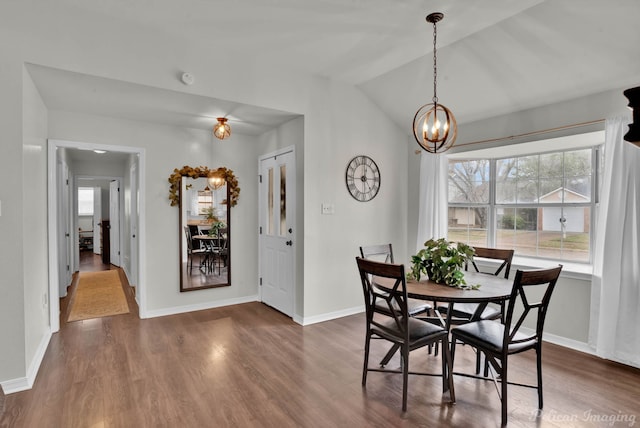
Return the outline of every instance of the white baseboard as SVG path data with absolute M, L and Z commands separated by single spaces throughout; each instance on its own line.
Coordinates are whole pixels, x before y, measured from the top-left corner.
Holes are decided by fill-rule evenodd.
M 0 383 L 5 394 L 10 394 L 31 389 L 35 380 L 49 343 L 52 335 L 49 329 L 42 337 L 35 354 L 29 365 L 29 368 L 25 377 L 10 380 L 1 382 Z
M 560 336 L 552 334 L 547 333 L 543 333 L 543 341 L 551 343 L 564 347 L 589 354 L 596 355 L 594 350 L 587 343 L 578 341 Z M 528 328 L 521 327 L 520 331 L 526 334 L 534 334 L 536 330 Z
M 364 305 L 360 306 L 354 307 L 338 311 L 323 314 L 309 317 L 304 317 L 301 319 L 293 320 L 304 326 L 335 319 L 356 314 L 361 313 L 365 311 Z
M 246 303 L 258 301 L 258 295 L 251 295 L 242 297 L 216 301 L 199 303 L 197 304 L 173 307 L 154 310 L 146 310 L 144 318 L 152 318 L 171 315 L 215 308 L 225 306 Z

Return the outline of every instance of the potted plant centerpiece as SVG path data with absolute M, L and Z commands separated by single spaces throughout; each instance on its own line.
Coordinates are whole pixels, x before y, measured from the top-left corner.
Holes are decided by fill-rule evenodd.
M 473 260 L 474 251 L 473 247 L 460 242 L 454 243 L 442 238 L 436 240 L 432 239 L 425 242 L 424 248 L 411 258 L 412 264 L 411 270 L 408 274 L 408 278 L 418 280 L 425 274 L 434 282 L 454 287 L 465 288 L 477 288 L 477 286 L 468 286 L 464 278 L 463 268 L 465 264 Z

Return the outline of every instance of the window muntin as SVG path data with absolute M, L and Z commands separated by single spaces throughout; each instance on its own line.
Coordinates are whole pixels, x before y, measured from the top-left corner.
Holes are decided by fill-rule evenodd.
M 534 154 L 495 159 L 449 160 L 449 190 L 448 231 L 449 239 L 461 241 L 473 245 L 515 249 L 516 255 L 583 262 L 589 262 L 591 257 L 591 240 L 592 214 L 594 210 L 593 191 L 595 174 L 593 164 L 595 148 L 591 147 L 559 152 Z

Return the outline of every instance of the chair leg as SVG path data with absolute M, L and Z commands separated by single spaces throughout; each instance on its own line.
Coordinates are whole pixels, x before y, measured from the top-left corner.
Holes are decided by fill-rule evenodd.
M 537 365 L 537 381 L 538 381 L 537 385 L 539 405 L 538 408 L 541 409 L 543 408 L 543 393 L 542 374 L 541 347 L 539 343 L 536 349 Z
M 445 392 L 448 388 L 450 396 L 450 401 L 455 404 L 455 394 L 453 378 L 453 354 L 449 347 L 448 335 L 443 338 L 442 344 L 443 352 L 442 351 L 443 367 L 443 392 Z
M 402 369 L 403 373 L 403 399 L 402 408 L 403 412 L 407 410 L 407 403 L 408 383 L 409 351 L 408 344 L 404 344 L 401 348 L 403 365 Z
M 507 378 L 507 358 L 503 358 L 501 362 L 501 371 L 500 375 L 501 379 L 501 417 L 502 421 L 501 425 L 506 427 L 507 423 L 507 411 L 508 395 L 507 389 L 508 385 Z
M 478 348 L 476 351 L 476 372 L 474 373 L 478 374 L 480 373 L 481 359 L 481 352 Z
M 364 357 L 363 369 L 362 380 L 362 387 L 366 386 L 367 375 L 368 371 L 368 362 L 370 343 L 370 339 L 371 339 L 369 331 L 367 331 L 366 336 L 365 346 Z

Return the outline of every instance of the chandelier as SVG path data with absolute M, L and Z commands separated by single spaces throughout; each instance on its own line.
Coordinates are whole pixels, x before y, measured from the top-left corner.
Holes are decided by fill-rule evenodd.
M 436 12 L 430 14 L 426 17 L 426 21 L 433 24 L 433 95 L 432 102 L 424 105 L 418 109 L 414 117 L 413 126 L 413 134 L 418 144 L 423 149 L 430 153 L 440 153 L 446 151 L 454 145 L 457 135 L 457 124 L 453 113 L 446 107 L 438 102 L 437 91 L 437 61 L 436 42 L 437 36 L 436 23 L 442 20 L 444 16 L 443 13 Z
M 227 122 L 227 118 L 219 117 L 216 123 L 213 128 L 213 133 L 216 138 L 223 140 L 231 135 L 231 130 L 230 126 Z

